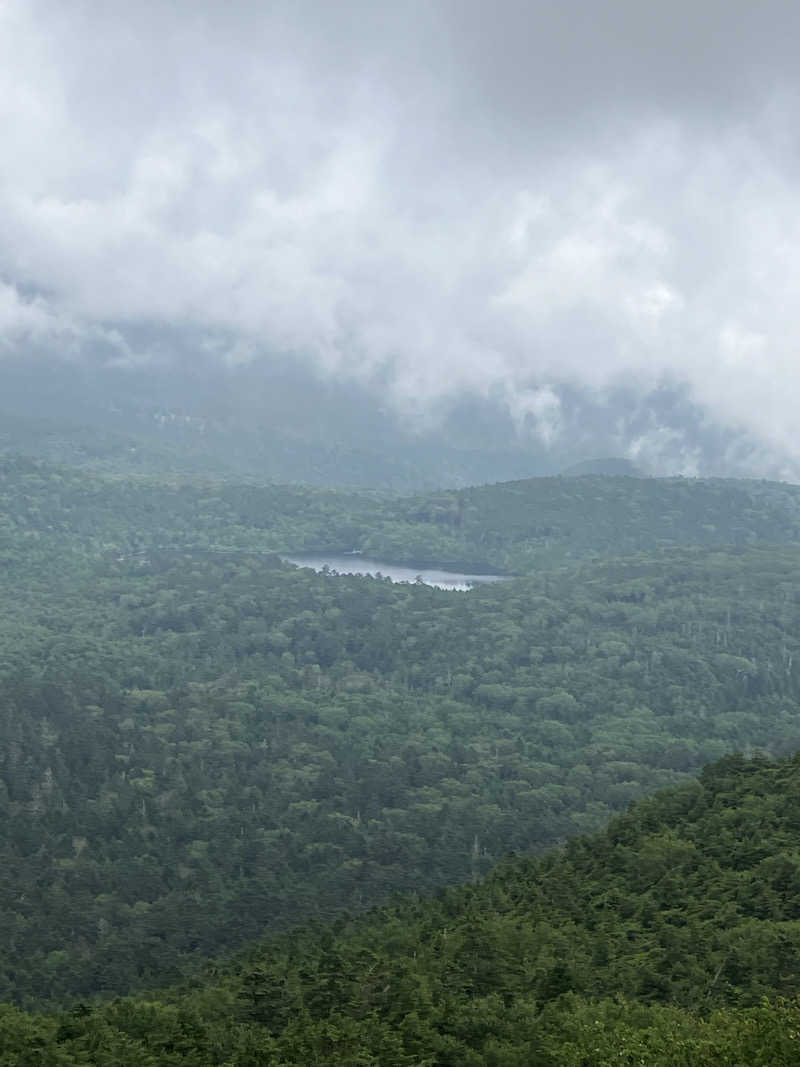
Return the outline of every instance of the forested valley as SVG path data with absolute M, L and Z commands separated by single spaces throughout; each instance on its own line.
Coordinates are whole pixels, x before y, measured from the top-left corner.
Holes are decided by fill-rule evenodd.
M 800 488 L 780 483 L 619 477 L 546 478 L 459 490 L 404 494 L 77 470 L 10 454 L 0 457 L 0 996 L 0 1064 L 375 1064 L 791 1063 L 798 1028 L 796 798 L 800 728 Z M 293 567 L 284 554 L 326 551 L 368 553 L 390 562 L 487 571 L 507 579 L 463 593 Z

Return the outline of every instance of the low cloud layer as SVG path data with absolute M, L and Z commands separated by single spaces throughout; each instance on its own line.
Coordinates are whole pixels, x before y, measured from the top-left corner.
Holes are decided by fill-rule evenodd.
M 648 5 L 634 2 L 488 5 L 478 0 L 395 5 L 303 3 L 73 3 L 0 0 L 0 120 L 4 149 L 0 196 L 0 353 L 53 351 L 73 360 L 98 346 L 119 362 L 147 359 L 156 328 L 184 329 L 228 364 L 290 356 L 337 375 L 384 382 L 398 405 L 418 406 L 462 390 L 505 395 L 515 419 L 535 419 L 545 440 L 559 434 L 558 387 L 570 385 L 603 396 L 624 385 L 645 394 L 661 386 L 686 386 L 690 400 L 718 424 L 744 432 L 798 464 L 800 281 L 800 79 L 795 71 L 800 11 L 792 2 Z

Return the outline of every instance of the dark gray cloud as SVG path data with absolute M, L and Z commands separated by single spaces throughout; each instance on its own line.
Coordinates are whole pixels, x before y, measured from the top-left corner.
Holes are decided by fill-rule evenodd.
M 399 405 L 439 399 L 455 389 L 504 396 L 520 423 L 534 415 L 546 440 L 559 435 L 559 384 L 604 391 L 678 384 L 715 419 L 800 463 L 794 425 L 800 394 L 797 356 L 800 206 L 798 170 L 800 8 L 791 2 L 615 3 L 446 0 L 438 3 L 139 3 L 0 0 L 0 124 L 4 147 L 0 191 L 0 353 L 48 348 L 74 358 L 99 344 L 122 361 L 148 357 L 140 326 L 183 329 L 232 363 L 290 355 L 336 374 L 384 381 Z

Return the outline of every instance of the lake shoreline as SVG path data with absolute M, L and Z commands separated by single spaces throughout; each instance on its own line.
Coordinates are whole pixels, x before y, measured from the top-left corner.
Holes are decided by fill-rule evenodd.
M 354 553 L 304 553 L 293 555 L 281 555 L 285 561 L 299 567 L 308 567 L 319 573 L 327 570 L 336 575 L 358 575 L 388 578 L 393 582 L 401 584 L 420 584 L 452 591 L 467 591 L 477 586 L 507 580 L 511 576 L 486 573 L 470 573 L 448 569 L 438 563 L 432 566 L 398 564 L 374 559 Z

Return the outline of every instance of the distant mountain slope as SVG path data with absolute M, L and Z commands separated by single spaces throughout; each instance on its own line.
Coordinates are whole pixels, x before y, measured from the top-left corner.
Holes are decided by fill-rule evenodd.
M 467 485 L 555 474 L 590 457 L 626 457 L 646 474 L 800 478 L 796 463 L 741 434 L 717 425 L 680 388 L 659 388 L 647 394 L 621 389 L 597 392 L 539 382 L 519 391 L 495 391 L 489 396 L 458 391 L 446 397 L 397 397 L 381 379 L 359 381 L 314 372 L 303 361 L 276 358 L 229 363 L 207 349 L 203 338 L 160 329 L 138 337 L 131 348 L 141 353 L 140 361 L 84 355 L 81 360 L 51 358 L 27 352 L 4 352 L 0 361 L 0 424 L 9 417 L 34 419 L 39 427 L 0 428 L 9 447 L 52 458 L 49 420 L 56 422 L 56 436 L 80 434 L 80 447 L 66 449 L 63 461 L 96 466 L 91 434 L 96 431 L 106 465 L 118 461 L 120 470 L 142 469 L 150 458 L 153 472 L 204 468 L 269 481 L 406 490 Z M 114 435 L 136 439 L 137 457 L 107 448 Z
M 192 449 L 183 448 L 177 443 L 111 427 L 82 425 L 65 418 L 43 418 L 16 415 L 0 410 L 0 456 L 21 455 L 98 474 L 156 477 L 166 475 L 233 477 L 233 469 L 221 459 L 212 460 Z
M 371 530 L 356 543 L 367 554 L 401 562 L 454 561 L 470 569 L 492 569 L 508 573 L 529 573 L 556 563 L 567 563 L 594 555 L 610 556 L 687 545 L 707 546 L 795 543 L 800 539 L 800 487 L 781 483 L 711 479 L 653 479 L 588 476 L 531 479 L 406 498 L 375 511 Z
M 333 926 L 314 925 L 268 941 L 180 992 L 44 1017 L 26 1016 L 10 1010 L 0 1015 L 0 1033 L 9 1056 L 36 1045 L 40 1062 L 64 1065 L 219 1065 L 335 1065 L 496 1067 L 604 1067 L 645 1064 L 649 1067 L 789 1067 L 797 1063 L 800 978 L 800 859 L 797 848 L 800 758 L 771 762 L 730 757 L 707 769 L 698 781 L 642 802 L 595 837 L 579 839 L 537 860 L 508 859 L 476 887 L 439 892 L 436 898 L 406 902 Z
M 556 472 L 561 462 L 535 433 L 519 434 L 506 406 L 465 398 L 437 417 L 401 415 L 376 388 L 316 376 L 302 366 L 282 365 L 226 368 L 195 353 L 178 367 L 165 360 L 143 368 L 6 358 L 0 360 L 0 445 L 52 460 L 54 440 L 70 441 L 61 461 L 95 467 L 99 452 L 107 469 L 155 472 L 205 469 L 214 473 L 233 472 L 240 478 L 319 485 L 407 489 L 454 485 Z M 138 455 L 108 446 L 127 437 L 134 442 Z
M 588 559 L 690 546 L 711 547 L 800 544 L 800 486 L 774 482 L 715 479 L 663 479 L 596 476 L 539 478 L 452 490 L 407 494 L 242 482 L 204 472 L 111 474 L 106 471 L 84 472 L 9 454 L 0 458 L 0 502 L 15 522 L 35 505 L 35 520 L 41 534 L 57 531 L 61 537 L 70 533 L 125 550 L 147 546 L 248 548 L 288 553 L 358 551 L 387 562 L 447 566 L 457 570 L 524 574 Z

